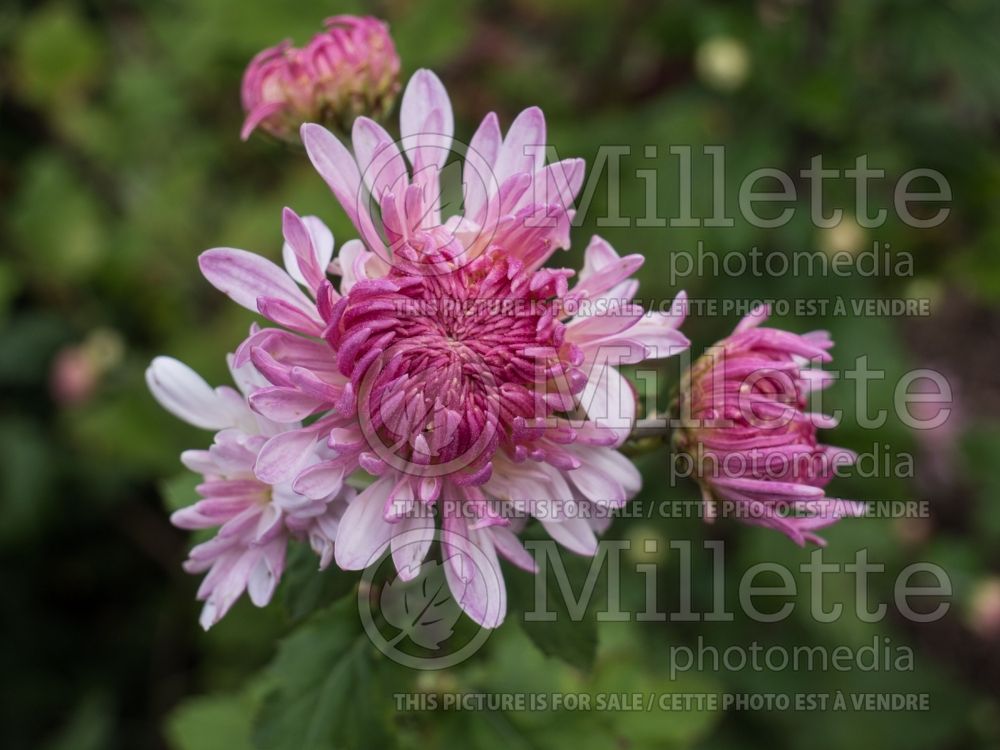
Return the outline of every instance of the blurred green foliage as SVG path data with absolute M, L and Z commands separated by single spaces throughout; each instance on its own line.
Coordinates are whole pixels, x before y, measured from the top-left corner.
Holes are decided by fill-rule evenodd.
M 975 632 L 967 620 L 975 587 L 999 568 L 998 458 L 1000 243 L 1000 6 L 991 0 L 949 2 L 786 0 L 746 2 L 546 0 L 385 0 L 376 4 L 215 0 L 13 0 L 0 7 L 0 498 L 0 599 L 4 748 L 327 748 L 339 740 L 363 746 L 600 747 L 841 748 L 862 738 L 872 746 L 922 748 L 993 746 L 1000 741 L 998 642 Z M 916 365 L 936 364 L 955 377 L 964 436 L 927 450 L 894 419 L 874 434 L 855 424 L 853 390 L 841 382 L 828 399 L 848 415 L 832 441 L 864 452 L 875 442 L 920 456 L 916 478 L 838 479 L 836 494 L 861 499 L 931 497 L 935 511 L 926 528 L 906 529 L 886 518 L 845 523 L 829 532 L 831 559 L 847 561 L 860 546 L 887 566 L 874 597 L 888 600 L 894 575 L 913 559 L 936 561 L 951 573 L 959 606 L 937 627 L 892 621 L 874 627 L 849 616 L 825 626 L 809 621 L 803 592 L 793 619 L 771 627 L 737 616 L 736 623 L 580 623 L 570 632 L 505 625 L 474 660 L 430 677 L 392 668 L 333 611 L 352 605 L 353 580 L 309 574 L 294 562 L 280 602 L 261 612 L 243 602 L 209 635 L 196 628 L 195 580 L 179 570 L 189 540 L 168 525 L 168 511 L 193 499 L 193 480 L 179 473 L 178 452 L 208 440 L 158 409 L 146 391 L 141 372 L 157 352 L 180 357 L 217 384 L 226 379 L 223 357 L 247 330 L 248 316 L 210 289 L 197 270 L 196 255 L 212 245 L 242 247 L 277 257 L 282 206 L 320 215 L 344 242 L 352 230 L 302 152 L 259 137 L 240 143 L 239 80 L 252 54 L 286 36 L 302 42 L 327 14 L 362 11 L 388 18 L 407 72 L 433 66 L 453 94 L 461 138 L 491 109 L 507 124 L 522 106 L 542 104 L 558 154 L 594 160 L 600 145 L 627 144 L 620 198 L 622 216 L 643 217 L 647 203 L 636 170 L 656 168 L 659 202 L 671 213 L 678 204 L 677 164 L 667 146 L 694 147 L 694 215 L 707 216 L 713 205 L 710 161 L 697 156 L 705 144 L 727 146 L 726 204 L 735 213 L 739 180 L 756 167 L 804 170 L 815 153 L 842 170 L 863 153 L 888 176 L 872 186 L 872 209 L 891 208 L 894 180 L 914 166 L 940 169 L 952 187 L 951 216 L 935 230 L 915 230 L 895 218 L 859 236 L 914 255 L 914 277 L 815 278 L 691 275 L 679 281 L 694 298 L 923 296 L 934 300 L 935 318 L 916 320 L 787 317 L 777 322 L 794 330 L 829 327 L 840 363 L 866 355 L 889 375 L 872 387 L 871 404 L 889 406 L 895 376 Z M 902 690 L 932 694 L 927 713 L 660 712 L 394 713 L 392 693 L 413 691 L 872 692 Z M 914 672 L 688 672 L 670 681 L 665 653 L 671 644 L 866 644 L 885 635 L 917 649 Z M 645 253 L 641 296 L 648 301 L 671 298 L 670 252 L 708 250 L 818 251 L 838 239 L 810 225 L 804 198 L 793 222 L 763 231 L 738 218 L 732 228 L 599 227 L 616 248 Z M 636 539 L 724 539 L 734 572 L 770 559 L 796 567 L 809 555 L 772 532 L 682 519 L 621 519 L 613 533 Z M 645 501 L 694 498 L 693 486 L 668 487 L 663 452 L 642 459 Z M 578 268 L 582 248 L 609 206 L 605 178 L 564 262 Z M 737 317 L 691 317 L 686 329 L 697 350 L 727 333 Z M 695 565 L 696 607 L 711 608 L 710 562 Z M 660 560 L 662 600 L 676 596 L 675 556 Z M 853 207 L 853 185 L 842 181 L 828 186 L 830 206 Z M 851 602 L 851 578 L 836 574 L 828 589 Z M 645 583 L 626 570 L 623 597 L 639 597 Z M 926 467 L 947 455 L 944 477 Z

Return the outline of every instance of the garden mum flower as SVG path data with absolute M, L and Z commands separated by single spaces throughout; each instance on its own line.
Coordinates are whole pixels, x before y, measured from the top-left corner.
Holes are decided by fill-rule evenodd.
M 167 357 L 157 357 L 145 373 L 150 390 L 161 405 L 176 416 L 197 427 L 218 431 L 209 450 L 187 450 L 180 456 L 185 466 L 205 478 L 197 489 L 202 499 L 193 505 L 175 512 L 171 517 L 172 524 L 185 530 L 219 528 L 212 539 L 194 547 L 183 567 L 192 574 L 208 571 L 196 596 L 205 602 L 199 621 L 206 630 L 221 619 L 245 590 L 256 607 L 267 605 L 284 570 L 286 550 L 289 538 L 307 539 L 320 559 L 320 570 L 331 563 L 339 519 L 354 490 L 329 482 L 322 495 L 297 493 L 286 483 L 268 483 L 257 478 L 252 470 L 260 450 L 270 438 L 288 428 L 251 411 L 244 395 L 265 383 L 250 363 L 231 371 L 242 392 L 229 387 L 212 388 L 185 364 Z M 301 459 L 304 465 L 322 461 L 330 453 L 319 445 Z
M 363 570 L 388 549 L 402 578 L 416 577 L 440 517 L 446 577 L 458 603 L 478 623 L 493 628 L 505 617 L 506 595 L 498 555 L 531 572 L 536 566 L 516 535 L 529 516 L 536 516 L 553 539 L 578 554 L 592 555 L 612 509 L 623 506 L 640 489 L 638 470 L 616 449 L 629 436 L 635 417 L 635 394 L 617 366 L 673 355 L 689 346 L 678 328 L 684 317 L 683 294 L 669 312 L 647 313 L 632 301 L 638 285 L 631 277 L 644 261 L 641 255 L 622 256 L 598 236 L 590 240 L 582 272 L 543 266 L 558 248 L 568 248 L 572 203 L 584 180 L 582 159 L 544 164 L 545 122 L 541 110 L 531 107 L 517 116 L 504 136 L 495 115 L 487 115 L 466 147 L 454 143 L 452 105 L 438 77 L 426 70 L 415 73 L 402 98 L 399 142 L 368 117 L 355 120 L 351 151 L 321 125 L 305 124 L 301 135 L 310 159 L 362 237 L 343 244 L 335 261 L 328 229 L 284 210 L 285 268 L 243 250 L 221 248 L 204 252 L 199 261 L 206 279 L 237 302 L 282 327 L 255 331 L 236 351 L 236 367 L 252 363 L 269 382 L 248 395 L 254 412 L 276 423 L 306 422 L 273 435 L 260 446 L 253 468 L 257 481 L 313 497 L 328 497 L 348 475 L 359 475 L 371 483 L 350 501 L 337 529 L 333 557 L 342 569 Z M 440 173 L 453 148 L 464 151 L 462 212 L 442 220 Z M 467 545 L 477 546 L 493 569 L 477 572 Z M 426 544 L 393 545 L 395 538 L 426 530 Z M 323 449 L 331 452 L 328 460 L 312 460 Z M 326 271 L 340 277 L 335 287 Z
M 242 84 L 242 102 L 246 117 L 241 133 L 243 141 L 258 127 L 281 139 L 295 141 L 300 124 L 309 121 L 318 121 L 345 128 L 360 114 L 382 117 L 391 109 L 399 88 L 400 61 L 386 24 L 376 18 L 341 15 L 325 20 L 325 31 L 314 36 L 305 48 L 297 49 L 287 40 L 256 55 L 245 71 Z
M 864 503 L 827 498 L 823 489 L 838 467 L 852 464 L 856 457 L 850 450 L 818 444 L 817 429 L 836 426 L 832 418 L 807 411 L 807 400 L 811 391 L 828 386 L 832 380 L 828 372 L 806 366 L 809 361 L 828 362 L 833 342 L 824 330 L 801 335 L 760 326 L 769 316 L 769 308 L 762 305 L 743 318 L 730 336 L 714 345 L 696 362 L 682 383 L 677 406 L 682 427 L 674 435 L 675 447 L 689 455 L 704 498 L 706 519 L 712 520 L 721 502 L 725 511 L 748 523 L 780 530 L 801 546 L 807 541 L 825 544 L 814 532 L 844 517 L 864 514 Z

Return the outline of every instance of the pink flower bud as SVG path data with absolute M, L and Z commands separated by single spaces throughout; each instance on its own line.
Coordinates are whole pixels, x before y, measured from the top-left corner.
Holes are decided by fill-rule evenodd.
M 400 60 L 385 23 L 372 17 L 337 16 L 326 20 L 324 32 L 316 35 L 302 50 L 293 46 L 289 40 L 261 52 L 251 61 L 244 74 L 241 95 L 246 117 L 241 132 L 243 141 L 258 127 L 282 140 L 297 141 L 299 126 L 305 122 L 319 122 L 346 132 L 355 118 L 362 115 L 380 118 L 391 109 L 399 89 Z
M 809 361 L 827 361 L 833 343 L 825 331 L 799 335 L 777 329 L 759 327 L 768 317 L 767 307 L 759 307 L 744 318 L 731 335 L 708 350 L 694 365 L 681 386 L 677 408 L 682 427 L 675 434 L 675 446 L 689 457 L 694 476 L 701 486 L 707 520 L 719 514 L 783 532 L 800 545 L 808 541 L 824 543 L 814 532 L 845 516 L 863 515 L 865 504 L 828 498 L 823 489 L 838 467 L 851 464 L 856 456 L 849 450 L 818 444 L 817 427 L 833 427 L 832 418 L 806 411 L 809 392 L 830 384 L 830 376 L 807 366 Z

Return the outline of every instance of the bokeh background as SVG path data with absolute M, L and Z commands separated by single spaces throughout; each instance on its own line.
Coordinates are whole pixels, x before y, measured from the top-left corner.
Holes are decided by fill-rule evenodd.
M 733 229 L 603 228 L 618 249 L 646 253 L 641 296 L 656 301 L 675 294 L 667 274 L 670 252 L 691 251 L 699 240 L 716 251 L 817 252 L 869 249 L 876 240 L 913 255 L 913 275 L 837 278 L 690 276 L 683 282 L 691 296 L 707 298 L 910 297 L 932 301 L 928 318 L 784 318 L 779 323 L 797 331 L 828 327 L 845 366 L 864 354 L 889 377 L 871 386 L 872 407 L 890 408 L 895 378 L 916 366 L 933 366 L 948 374 L 958 401 L 946 429 L 914 436 L 893 417 L 876 433 L 856 426 L 851 387 L 836 385 L 830 400 L 848 413 L 830 440 L 857 450 L 914 454 L 914 476 L 838 479 L 834 494 L 861 499 L 928 499 L 931 518 L 854 520 L 831 530 L 827 560 L 849 561 L 862 546 L 886 568 L 870 598 L 890 604 L 895 573 L 916 559 L 945 567 L 955 588 L 946 618 L 923 626 L 893 615 L 874 626 L 847 615 L 831 625 L 811 622 L 804 592 L 792 618 L 776 626 L 751 622 L 578 625 L 566 641 L 596 639 L 598 649 L 546 646 L 511 620 L 466 666 L 421 676 L 374 661 L 339 699 L 305 690 L 286 719 L 301 725 L 313 710 L 361 746 L 603 747 L 836 748 L 852 743 L 909 749 L 991 747 L 1000 743 L 1000 381 L 1000 211 L 1000 6 L 991 0 L 838 2 L 834 0 L 679 1 L 517 0 L 512 2 L 387 0 L 376 4 L 218 0 L 5 0 L 0 10 L 0 672 L 2 745 L 12 749 L 333 747 L 332 734 L 294 745 L 261 707 L 280 681 L 323 663 L 323 619 L 294 627 L 344 588 L 293 569 L 279 602 L 262 611 L 243 602 L 208 635 L 197 627 L 196 581 L 179 569 L 190 540 L 167 523 L 168 509 L 192 501 L 193 478 L 182 473 L 176 455 L 209 439 L 158 409 L 143 385 L 142 370 L 158 352 L 180 357 L 217 384 L 227 380 L 222 357 L 245 332 L 250 316 L 214 292 L 197 272 L 196 254 L 219 244 L 278 254 L 282 206 L 322 216 L 344 240 L 351 229 L 302 151 L 259 137 L 240 143 L 238 88 L 243 66 L 256 51 L 287 36 L 303 43 L 327 14 L 370 11 L 389 20 L 407 74 L 424 65 L 438 71 L 454 99 L 460 136 L 469 136 L 482 114 L 495 109 L 506 124 L 524 105 L 542 104 L 559 155 L 593 158 L 601 144 L 630 144 L 634 155 L 623 159 L 622 213 L 641 217 L 646 206 L 635 169 L 658 169 L 661 204 L 676 212 L 676 160 L 644 158 L 643 145 L 726 145 L 730 214 L 742 175 L 765 165 L 795 174 L 820 152 L 829 167 L 846 168 L 862 153 L 888 177 L 873 184 L 872 208 L 890 207 L 897 176 L 917 166 L 940 170 L 954 191 L 950 218 L 935 230 L 912 230 L 894 216 L 878 229 L 812 227 L 804 199 L 793 221 L 779 230 L 758 230 L 737 216 Z M 603 690 L 678 692 L 930 692 L 929 712 L 443 713 L 395 714 L 390 694 L 406 691 Z M 863 645 L 885 637 L 916 652 L 912 672 L 687 672 L 671 682 L 665 653 L 672 644 L 695 644 L 700 635 L 707 644 Z M 809 554 L 773 532 L 689 519 L 622 519 L 612 529 L 617 538 L 726 542 L 729 602 L 742 572 L 758 561 L 804 562 Z M 663 448 L 642 458 L 646 499 L 693 498 L 693 486 L 668 487 Z M 686 328 L 698 349 L 730 330 L 735 316 L 694 317 Z M 695 215 L 710 211 L 709 163 L 695 159 Z M 607 197 L 601 189 L 565 263 L 575 265 Z M 695 608 L 711 606 L 710 562 L 696 555 Z M 676 593 L 676 554 L 656 560 L 666 607 Z M 829 182 L 828 205 L 853 209 L 853 185 Z M 827 586 L 853 611 L 853 580 L 831 575 Z M 626 597 L 642 592 L 642 580 L 625 572 Z

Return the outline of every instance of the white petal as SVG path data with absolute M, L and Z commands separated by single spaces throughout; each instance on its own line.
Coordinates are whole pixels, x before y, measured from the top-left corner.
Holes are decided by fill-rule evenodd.
M 376 561 L 386 548 L 393 533 L 393 525 L 386 522 L 383 517 L 383 507 L 394 484 L 394 478 L 386 477 L 379 479 L 363 491 L 349 504 L 339 524 L 334 550 L 335 559 L 338 566 L 345 570 L 362 570 Z
M 531 554 L 527 551 L 517 536 L 510 528 L 502 526 L 494 526 L 483 530 L 483 533 L 490 536 L 499 554 L 515 565 L 529 572 L 538 573 L 538 566 Z
M 591 369 L 590 377 L 579 398 L 581 405 L 585 410 L 590 420 L 600 429 L 614 433 L 617 446 L 627 439 L 631 431 L 636 411 L 636 397 L 631 385 L 612 365 L 604 364 L 598 359 Z M 614 360 L 609 352 L 601 352 L 605 357 Z
M 216 430 L 228 428 L 235 424 L 231 402 L 211 387 L 192 369 L 175 359 L 161 356 L 154 359 L 146 373 L 146 381 L 153 395 L 163 408 L 192 425 L 200 428 Z
M 421 508 L 418 514 L 403 519 L 397 524 L 392 537 L 391 546 L 393 560 L 400 577 L 404 580 L 411 580 L 417 577 L 434 538 L 434 518 L 427 508 Z
M 542 520 L 542 524 L 551 537 L 571 551 L 581 555 L 590 556 L 595 555 L 597 548 L 597 540 L 593 530 L 584 518 L 577 517 L 573 518 L 566 517 L 560 520 Z

